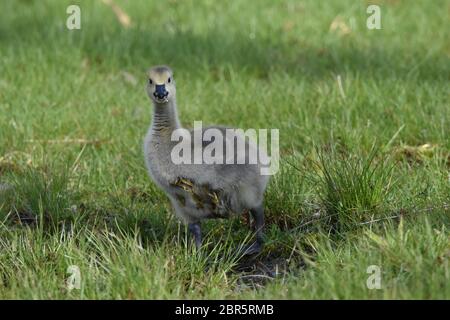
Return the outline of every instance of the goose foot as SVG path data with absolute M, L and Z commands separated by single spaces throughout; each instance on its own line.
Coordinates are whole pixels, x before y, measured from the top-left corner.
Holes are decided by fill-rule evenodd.
M 199 250 L 202 244 L 202 238 L 200 224 L 198 223 L 189 223 L 188 225 L 188 229 L 192 234 L 194 238 L 196 248 Z
M 254 208 L 250 209 L 250 213 L 254 221 L 254 227 L 256 236 L 256 240 L 253 244 L 243 247 L 243 255 L 252 255 L 260 253 L 262 249 L 264 241 L 263 237 L 264 219 L 264 210 L 262 205 L 261 205 Z
M 249 245 L 247 245 L 239 249 L 240 253 L 245 256 L 248 256 L 258 254 L 262 251 L 263 244 L 259 241 L 255 241 L 253 244 Z

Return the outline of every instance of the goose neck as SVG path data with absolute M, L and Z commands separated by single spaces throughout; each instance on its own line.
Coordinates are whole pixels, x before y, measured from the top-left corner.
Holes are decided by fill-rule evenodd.
M 179 120 L 177 113 L 176 103 L 173 99 L 165 103 L 154 103 L 154 107 L 152 125 L 152 129 L 153 135 L 161 136 L 162 135 L 171 135 L 173 130 L 180 128 Z

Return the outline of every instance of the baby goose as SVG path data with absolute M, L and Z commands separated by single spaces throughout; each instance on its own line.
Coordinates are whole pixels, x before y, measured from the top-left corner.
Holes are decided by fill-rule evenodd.
M 252 254 L 257 253 L 262 249 L 264 219 L 263 196 L 270 176 L 260 174 L 260 160 L 255 164 L 249 164 L 249 160 L 242 164 L 210 164 L 174 164 L 171 157 L 172 150 L 179 141 L 172 141 L 171 136 L 173 131 L 181 128 L 177 113 L 176 98 L 176 88 L 172 70 L 166 66 L 155 66 L 150 69 L 148 73 L 147 93 L 153 103 L 153 119 L 144 143 L 144 150 L 147 168 L 152 179 L 168 196 L 177 216 L 184 222 L 188 224 L 188 229 L 193 235 L 197 248 L 201 247 L 202 239 L 200 225 L 200 221 L 206 218 L 227 218 L 232 213 L 241 213 L 248 210 L 253 218 L 256 236 L 256 241 L 245 249 L 245 254 Z M 235 143 L 239 140 L 245 144 L 246 150 L 260 151 L 254 143 L 241 135 L 233 138 Z M 205 130 L 215 128 L 223 134 L 225 146 L 225 127 L 208 127 L 201 130 L 202 137 Z M 203 151 L 211 141 L 205 141 L 201 146 Z M 191 137 L 195 133 L 191 130 Z M 226 147 L 222 150 L 226 154 Z M 249 152 L 245 156 L 247 161 Z M 261 152 L 260 157 L 266 155 Z

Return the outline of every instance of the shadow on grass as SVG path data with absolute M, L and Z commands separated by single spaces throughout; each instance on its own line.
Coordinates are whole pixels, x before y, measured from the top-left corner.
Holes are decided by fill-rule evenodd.
M 3 46 L 18 49 L 26 47 L 27 50 L 42 49 L 50 55 L 56 55 L 59 51 L 70 54 L 80 50 L 90 63 L 108 69 L 113 65 L 119 68 L 132 68 L 143 71 L 151 65 L 160 64 L 170 64 L 176 71 L 181 70 L 192 75 L 207 70 L 213 73 L 220 72 L 220 68 L 230 66 L 251 74 L 257 78 L 268 78 L 272 72 L 282 72 L 298 78 L 320 78 L 335 74 L 351 73 L 371 75 L 380 79 L 393 78 L 407 79 L 413 77 L 420 80 L 437 81 L 448 81 L 445 77 L 449 70 L 447 57 L 432 52 L 429 48 L 404 46 L 400 47 L 398 43 L 389 43 L 388 39 L 381 40 L 374 37 L 374 41 L 370 43 L 360 41 L 354 37 L 331 38 L 321 34 L 323 45 L 314 44 L 307 35 L 300 35 L 296 38 L 284 39 L 276 29 L 272 33 L 252 39 L 245 33 L 228 32 L 224 30 L 212 29 L 205 34 L 196 34 L 192 32 L 177 30 L 168 33 L 163 26 L 153 30 L 143 22 L 137 27 L 125 29 L 118 26 L 105 25 L 97 19 L 76 32 L 69 32 L 60 24 L 57 28 L 48 22 L 55 18 L 51 16 L 45 17 L 46 12 L 41 12 L 41 16 L 36 17 L 32 20 L 18 19 L 8 29 L 0 28 L 0 37 Z
M 413 78 L 431 81 L 446 81 L 444 69 L 448 61 L 445 57 L 432 54 L 425 49 L 417 48 L 412 51 L 407 48 L 399 48 L 394 45 L 387 48 L 375 42 L 369 46 L 363 47 L 351 39 L 342 39 L 319 47 L 308 42 L 307 37 L 290 43 L 277 41 L 276 35 L 270 35 L 265 38 L 251 39 L 243 35 L 230 35 L 222 31 L 212 30 L 205 35 L 196 35 L 186 32 L 180 32 L 170 35 L 159 32 L 150 32 L 145 30 L 131 29 L 122 31 L 117 34 L 97 33 L 89 34 L 84 40 L 74 41 L 91 60 L 100 63 L 112 59 L 122 66 L 145 68 L 155 64 L 170 64 L 177 70 L 187 71 L 192 74 L 203 72 L 206 68 L 214 74 L 222 67 L 231 66 L 262 80 L 268 78 L 272 72 L 279 72 L 302 78 L 321 78 L 336 74 L 354 73 L 373 76 L 380 79 L 393 78 Z

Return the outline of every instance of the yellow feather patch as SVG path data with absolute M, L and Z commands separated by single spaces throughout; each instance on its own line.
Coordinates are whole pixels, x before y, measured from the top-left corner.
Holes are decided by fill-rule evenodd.
M 161 85 L 166 83 L 166 82 L 170 76 L 169 72 L 168 71 L 158 72 L 154 70 L 150 70 L 149 75 L 150 79 L 157 85 Z

